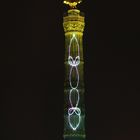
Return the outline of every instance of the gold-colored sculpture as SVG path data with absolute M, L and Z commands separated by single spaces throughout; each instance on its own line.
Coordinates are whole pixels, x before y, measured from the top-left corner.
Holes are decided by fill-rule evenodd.
M 68 5 L 72 8 L 76 8 L 77 4 L 81 3 L 83 1 L 81 0 L 64 0 L 64 4 L 67 4 Z

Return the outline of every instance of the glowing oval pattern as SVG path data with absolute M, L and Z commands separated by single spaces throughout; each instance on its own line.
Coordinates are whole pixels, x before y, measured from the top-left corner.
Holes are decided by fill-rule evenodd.
M 75 107 L 74 106 L 72 102 L 71 95 L 76 93 L 77 94 L 76 97 L 77 95 L 77 100 L 75 106 L 76 108 L 78 106 L 79 102 L 79 91 L 76 89 L 72 89 L 70 90 L 69 99 L 71 107 Z
M 77 67 L 71 67 L 69 77 L 70 87 L 73 89 L 77 88 L 79 84 L 79 75 Z M 76 76 L 77 80 L 75 87 L 73 83 L 72 85 L 72 80 L 71 79 L 72 73 L 74 70 L 75 68 L 76 72 Z

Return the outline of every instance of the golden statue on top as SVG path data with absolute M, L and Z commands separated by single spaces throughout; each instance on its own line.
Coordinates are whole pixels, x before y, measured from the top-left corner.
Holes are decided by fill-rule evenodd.
M 83 1 L 81 0 L 64 0 L 64 4 L 67 4 L 68 5 L 72 8 L 76 8 L 77 4 L 81 3 Z

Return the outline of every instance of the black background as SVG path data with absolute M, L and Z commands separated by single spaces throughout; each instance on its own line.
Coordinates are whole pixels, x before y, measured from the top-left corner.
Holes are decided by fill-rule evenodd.
M 62 0 L 40 0 L 38 1 L 9 1 L 1 2 L 1 14 L 0 18 L 1 23 L 0 52 L 1 60 L 0 64 L 1 74 L 0 78 L 1 84 L 0 98 L 2 103 L 1 108 L 1 121 L 0 125 L 2 129 L 1 134 L 1 140 L 62 140 L 63 130 L 63 90 L 64 68 L 64 35 L 62 23 L 63 21 L 63 14 L 68 9 L 62 4 Z M 140 117 L 139 112 L 140 92 L 139 88 L 140 82 L 139 54 L 140 40 L 139 4 L 133 1 L 104 1 L 85 0 L 79 7 L 86 15 L 86 25 L 84 35 L 85 78 L 85 87 L 86 91 L 85 95 L 86 115 L 86 128 L 87 140 L 140 140 Z

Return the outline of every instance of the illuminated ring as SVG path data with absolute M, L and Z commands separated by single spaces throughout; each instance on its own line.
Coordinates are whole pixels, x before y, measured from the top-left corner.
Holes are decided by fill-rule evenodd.
M 70 126 L 74 131 L 79 127 L 81 120 L 81 110 L 79 108 L 75 107 L 76 108 L 70 108 L 68 111 L 68 115 L 69 113 L 68 117 L 68 121 Z M 74 116 L 74 112 L 78 117 L 78 121 L 76 125 L 74 126 L 71 121 L 71 118 L 73 114 Z
M 69 48 L 69 57 L 71 54 L 71 45 L 73 40 L 75 39 L 77 44 L 78 50 L 78 56 L 80 56 L 79 45 L 78 41 L 74 33 L 73 36 L 70 41 Z
M 69 98 L 70 104 L 72 108 L 77 108 L 77 107 L 79 103 L 79 98 L 80 100 L 79 95 L 79 90 L 75 89 L 71 89 L 70 91 Z M 71 96 L 73 91 L 76 91 L 77 97 L 77 101 L 75 106 L 74 107 L 71 99 Z M 75 94 L 74 92 L 73 94 Z
M 70 86 L 70 87 L 75 89 L 76 88 L 78 87 L 79 83 L 79 73 L 77 67 L 72 67 L 71 67 L 69 76 Z M 72 72 L 72 70 L 75 68 L 76 70 L 77 82 L 76 86 L 74 87 L 72 84 L 71 78 Z

